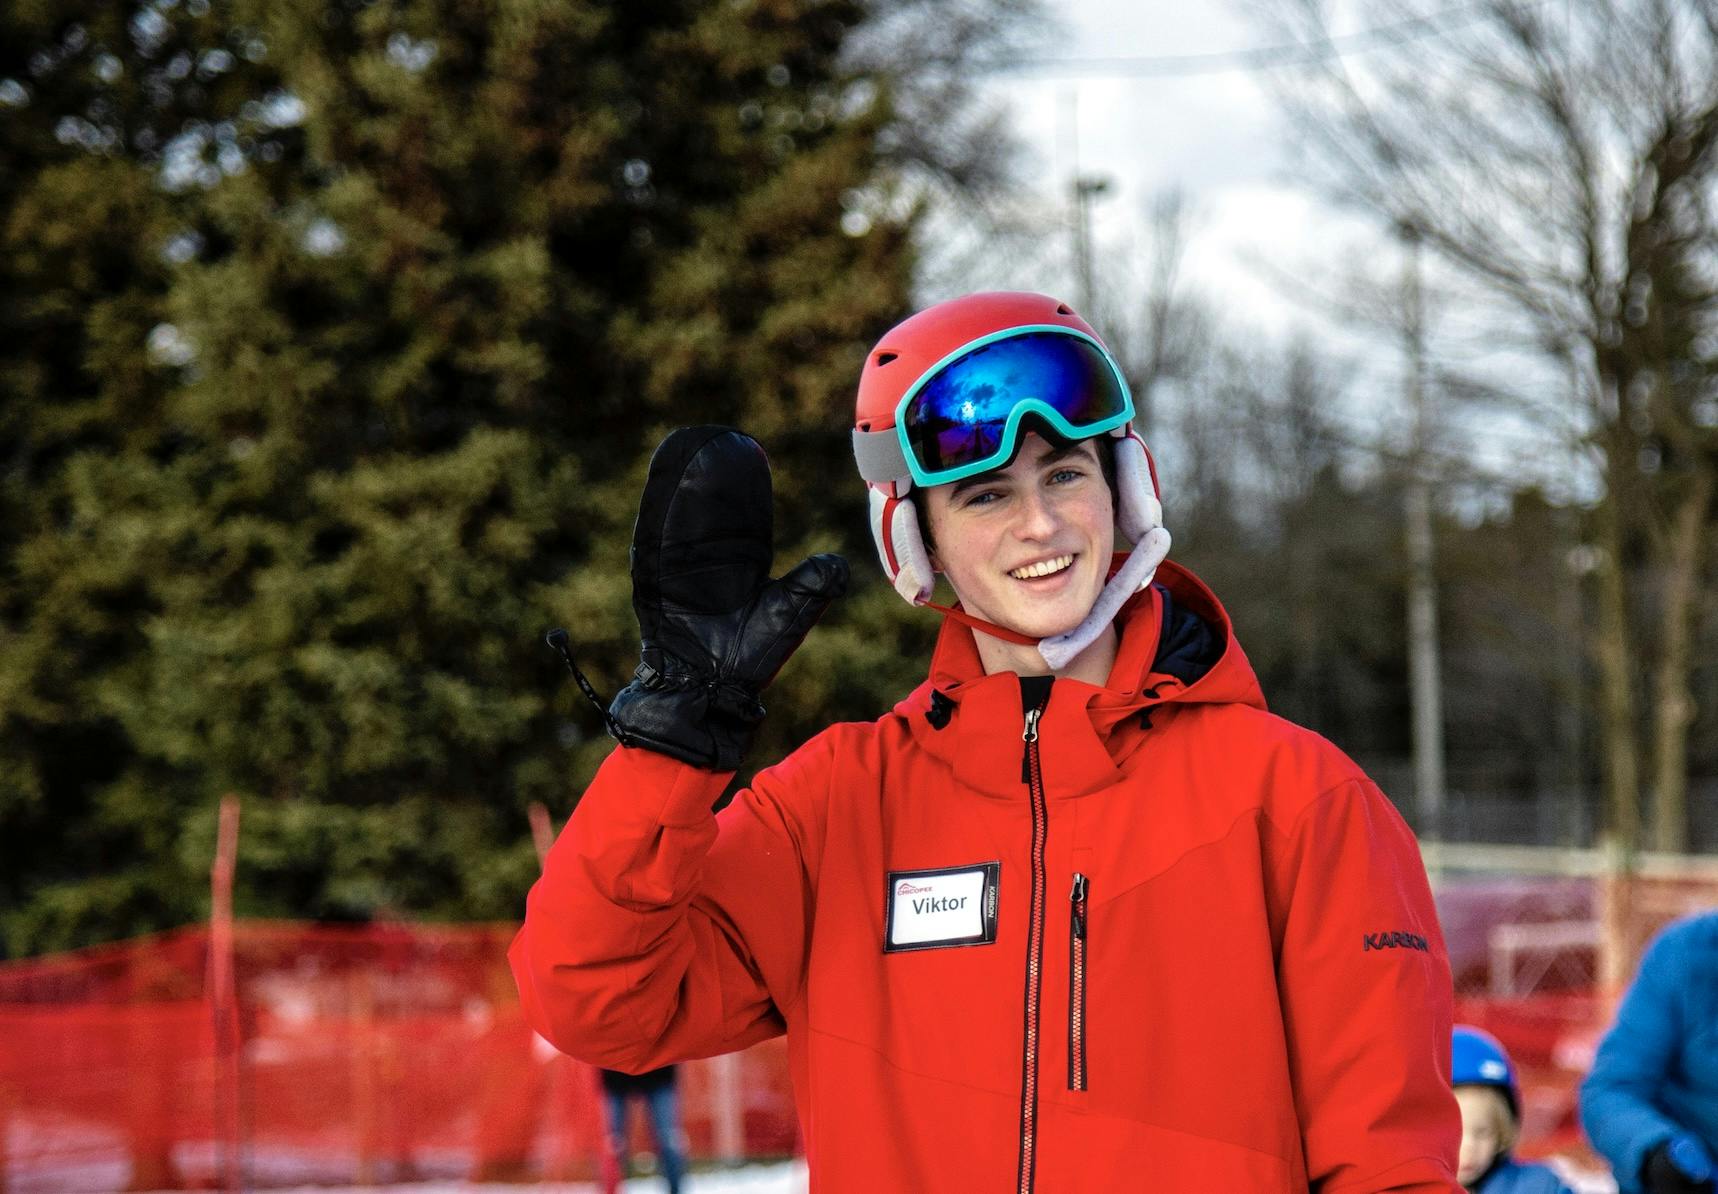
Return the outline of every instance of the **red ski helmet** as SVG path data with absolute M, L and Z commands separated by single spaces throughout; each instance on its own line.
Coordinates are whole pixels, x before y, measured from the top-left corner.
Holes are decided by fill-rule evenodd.
M 928 602 L 935 579 L 910 493 L 917 475 L 936 481 L 906 428 L 915 398 L 985 353 L 1010 352 L 1033 340 L 1033 351 L 1046 350 L 1056 358 L 1045 367 L 1054 381 L 1042 382 L 1044 371 L 1033 372 L 1034 385 L 989 394 L 988 437 L 975 453 L 988 458 L 967 467 L 995 467 L 1013 455 L 1024 416 L 1037 415 L 1068 439 L 1106 434 L 1114 438 L 1118 529 L 1135 545 L 1163 525 L 1154 467 L 1146 446 L 1134 429 L 1132 405 L 1119 367 L 1092 327 L 1066 304 L 1046 295 L 1027 292 L 984 292 L 946 301 L 913 315 L 887 332 L 867 356 L 860 379 L 853 436 L 856 461 L 869 490 L 871 525 L 883 568 L 901 597 L 917 605 Z M 1045 385 L 1062 389 L 1046 401 Z M 988 381 L 1002 380 L 993 369 Z

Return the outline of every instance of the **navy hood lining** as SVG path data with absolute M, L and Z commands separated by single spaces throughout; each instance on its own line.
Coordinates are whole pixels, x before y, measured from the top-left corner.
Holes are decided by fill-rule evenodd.
M 1152 667 L 1153 671 L 1168 675 L 1190 686 L 1212 669 L 1222 656 L 1225 644 L 1217 630 L 1195 612 L 1175 602 L 1169 590 L 1161 584 L 1153 584 L 1161 599 L 1162 617 L 1157 654 Z

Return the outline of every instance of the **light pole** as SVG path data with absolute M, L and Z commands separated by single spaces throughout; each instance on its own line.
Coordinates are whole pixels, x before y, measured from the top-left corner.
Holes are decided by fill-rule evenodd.
M 1409 574 L 1407 607 L 1413 759 L 1417 808 L 1422 836 L 1434 841 L 1442 839 L 1446 786 L 1430 471 L 1430 423 L 1424 375 L 1424 322 L 1419 233 L 1413 225 L 1405 222 L 1397 227 L 1406 255 L 1403 278 L 1405 379 L 1412 434 L 1405 515 Z
M 1107 177 L 1082 175 L 1076 172 L 1071 184 L 1071 194 L 1074 210 L 1073 222 L 1075 267 L 1079 296 L 1080 311 L 1089 321 L 1097 318 L 1094 306 L 1095 291 L 1092 256 L 1091 207 L 1093 199 L 1109 191 L 1110 181 Z

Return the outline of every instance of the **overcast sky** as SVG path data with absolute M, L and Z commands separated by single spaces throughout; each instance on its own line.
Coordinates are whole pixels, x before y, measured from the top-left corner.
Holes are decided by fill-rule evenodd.
M 1287 267 L 1317 235 L 1321 204 L 1291 177 L 1283 121 L 1258 77 L 1242 70 L 1212 70 L 1209 64 L 1188 63 L 1189 73 L 1129 73 L 1125 66 L 1091 74 L 1058 67 L 1000 77 L 989 87 L 1008 106 L 1030 156 L 1028 170 L 1050 203 L 1066 196 L 1077 156 L 1080 173 L 1110 179 L 1111 187 L 1094 204 L 1095 239 L 1101 248 L 1099 271 L 1114 265 L 1146 240 L 1147 209 L 1154 196 L 1173 186 L 1186 192 L 1195 218 L 1185 272 L 1193 285 L 1218 294 L 1237 311 L 1278 329 L 1294 321 L 1294 304 L 1263 277 L 1258 258 Z M 1065 34 L 1056 56 L 1070 59 L 1193 58 L 1272 44 L 1266 34 L 1244 22 L 1221 0 L 1192 4 L 1170 0 L 1051 0 L 1048 9 Z
M 1081 175 L 1105 177 L 1112 185 L 1094 204 L 1096 271 L 1100 292 L 1130 283 L 1139 292 L 1152 199 L 1171 187 L 1182 189 L 1193 213 L 1182 271 L 1185 286 L 1215 303 L 1231 333 L 1258 332 L 1278 344 L 1299 333 L 1354 367 L 1348 397 L 1361 421 L 1381 431 L 1398 419 L 1391 408 L 1400 389 L 1401 349 L 1396 336 L 1359 330 L 1323 309 L 1312 295 L 1341 291 L 1346 272 L 1363 267 L 1391 279 L 1401 267 L 1391 238 L 1368 218 L 1335 210 L 1297 169 L 1287 125 L 1261 74 L 1196 60 L 1281 45 L 1283 39 L 1243 18 L 1235 0 L 1045 0 L 1062 33 L 1046 53 L 1070 60 L 1111 60 L 1095 71 L 1055 65 L 998 77 L 986 84 L 986 95 L 1007 107 L 1028 155 L 1023 172 L 1043 209 L 1064 214 L 1076 162 Z M 1043 270 L 1041 287 L 1076 297 L 1071 250 L 1065 244 L 1049 246 L 1026 271 Z M 1521 430 L 1493 419 L 1481 439 L 1484 454 L 1510 458 L 1519 452 Z M 1447 331 L 1479 313 L 1446 306 L 1436 317 Z M 1479 370 L 1495 367 L 1521 372 L 1524 363 L 1517 357 Z M 1364 26 L 1337 26 L 1338 38 L 1367 31 Z M 1299 292 L 1284 277 L 1303 279 L 1309 289 Z M 1144 67 L 1112 60 L 1150 58 Z M 1427 263 L 1427 285 L 1435 285 L 1433 264 Z M 1171 65 L 1162 59 L 1195 59 Z

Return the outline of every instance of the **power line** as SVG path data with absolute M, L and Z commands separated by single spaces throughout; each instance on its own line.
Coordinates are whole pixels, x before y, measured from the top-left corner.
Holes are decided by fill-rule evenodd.
M 1440 36 L 1476 18 L 1489 4 L 1472 3 L 1356 33 L 1315 40 L 1240 50 L 1169 56 L 1114 56 L 1075 58 L 1029 57 L 993 66 L 994 73 L 1025 73 L 1051 75 L 1104 75 L 1134 77 L 1177 77 L 1238 71 L 1255 72 L 1288 66 L 1305 65 Z

